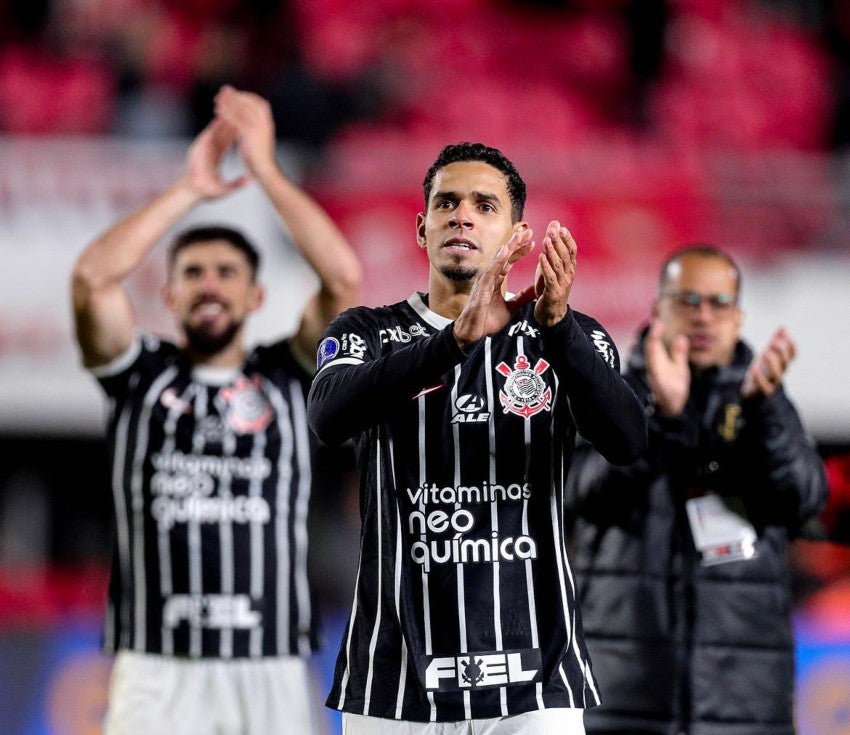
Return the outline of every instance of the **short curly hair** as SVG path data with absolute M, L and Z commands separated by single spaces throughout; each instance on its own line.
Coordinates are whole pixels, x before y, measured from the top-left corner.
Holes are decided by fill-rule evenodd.
M 425 175 L 423 182 L 425 204 L 427 208 L 434 179 L 438 170 L 452 163 L 478 161 L 491 165 L 502 173 L 506 179 L 508 193 L 512 209 L 512 218 L 515 223 L 522 218 L 526 199 L 526 185 L 513 163 L 499 150 L 480 143 L 463 142 L 445 146 Z

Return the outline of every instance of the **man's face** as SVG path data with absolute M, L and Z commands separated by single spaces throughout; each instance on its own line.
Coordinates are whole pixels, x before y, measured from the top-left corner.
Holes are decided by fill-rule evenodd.
M 214 354 L 228 346 L 239 331 L 247 315 L 258 308 L 262 302 L 262 288 L 252 280 L 250 264 L 244 254 L 223 239 L 189 244 L 177 253 L 165 292 L 166 303 L 171 311 L 175 313 L 186 335 L 189 346 L 204 354 Z
M 450 281 L 471 281 L 492 259 L 501 246 L 509 240 L 514 231 L 525 228 L 525 223 L 512 222 L 511 205 L 505 176 L 497 169 L 483 162 L 469 161 L 448 164 L 436 172 L 425 214 L 420 213 L 417 220 L 417 239 L 421 247 L 427 248 L 431 269 Z
M 676 335 L 685 335 L 689 342 L 688 361 L 698 369 L 730 364 L 740 332 L 742 313 L 737 303 L 737 283 L 735 272 L 725 260 L 689 253 L 670 266 L 660 295 L 655 305 L 655 314 L 664 324 L 663 338 L 668 347 Z

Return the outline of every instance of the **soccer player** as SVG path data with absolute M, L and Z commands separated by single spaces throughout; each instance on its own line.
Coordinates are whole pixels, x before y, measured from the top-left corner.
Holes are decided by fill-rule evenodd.
M 689 735 L 793 735 L 794 658 L 787 550 L 789 541 L 823 508 L 828 494 L 823 464 L 781 382 L 797 348 L 787 331 L 779 328 L 758 356 L 741 340 L 740 270 L 728 254 L 711 246 L 694 246 L 673 253 L 662 266 L 651 325 L 642 330 L 625 374 L 649 413 L 649 450 L 637 463 L 615 468 L 588 445 L 578 448 L 568 484 L 569 508 L 577 517 L 573 548 L 576 576 L 589 646 L 604 704 L 585 718 L 588 733 L 614 735 L 685 733 Z
M 93 241 L 79 256 L 71 279 L 76 331 L 84 365 L 93 372 L 110 401 L 108 434 L 116 523 L 116 543 L 105 628 L 105 648 L 117 653 L 111 680 L 106 735 L 308 733 L 315 730 L 310 679 L 305 657 L 316 646 L 315 613 L 308 590 L 306 525 L 315 439 L 306 425 L 306 394 L 314 370 L 312 357 L 322 331 L 333 316 L 357 302 L 361 270 L 345 239 L 320 208 L 282 173 L 275 160 L 275 129 L 266 99 L 225 86 L 216 97 L 216 117 L 189 148 L 184 171 L 171 186 Z M 158 239 L 196 205 L 225 196 L 247 182 L 247 176 L 227 182 L 219 175 L 222 158 L 235 143 L 252 177 L 261 185 L 320 282 L 292 337 L 248 350 L 244 322 L 263 302 L 263 288 L 257 279 L 259 253 L 239 231 L 220 226 L 196 227 L 179 235 L 170 249 L 165 299 L 183 331 L 180 345 L 138 331 L 123 280 L 139 267 Z
M 506 278 L 514 263 L 534 248 L 533 234 L 522 216 L 526 186 L 512 163 L 497 150 L 478 143 L 447 146 L 424 177 L 425 211 L 417 217 L 417 241 L 430 260 L 428 290 L 386 308 L 353 308 L 333 321 L 318 349 L 319 368 L 308 402 L 308 419 L 320 438 L 333 442 L 356 436 L 361 477 L 362 542 L 354 604 L 342 642 L 328 705 L 343 711 L 345 733 L 470 733 L 553 733 L 583 733 L 582 710 L 599 702 L 585 647 L 564 540 L 563 487 L 577 429 L 614 462 L 629 463 L 645 449 L 645 418 L 636 397 L 619 375 L 617 350 L 599 323 L 568 306 L 578 256 L 572 235 L 554 220 L 542 240 L 535 283 L 512 299 L 506 292 Z

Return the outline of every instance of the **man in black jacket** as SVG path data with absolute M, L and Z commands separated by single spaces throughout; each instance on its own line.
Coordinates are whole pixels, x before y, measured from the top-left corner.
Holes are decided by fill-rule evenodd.
M 781 383 L 795 352 L 794 343 L 782 327 L 757 358 L 740 339 L 740 270 L 729 256 L 713 247 L 693 246 L 675 253 L 662 267 L 652 323 L 642 331 L 625 376 L 644 403 L 649 422 L 649 449 L 639 462 L 615 468 L 589 446 L 578 447 L 567 490 L 576 519 L 572 540 L 578 589 L 588 645 L 604 705 L 585 716 L 588 734 L 792 735 L 794 670 L 787 546 L 805 521 L 822 510 L 828 494 L 823 465 Z

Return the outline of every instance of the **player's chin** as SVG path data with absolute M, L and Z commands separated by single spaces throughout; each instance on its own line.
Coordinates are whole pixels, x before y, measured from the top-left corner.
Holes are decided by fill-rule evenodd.
M 449 280 L 457 282 L 465 282 L 473 280 L 478 276 L 478 269 L 468 265 L 452 263 L 443 265 L 439 269 L 440 273 Z

